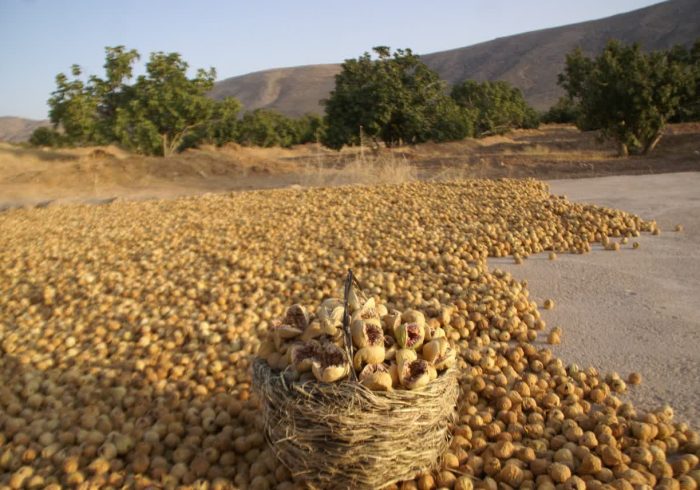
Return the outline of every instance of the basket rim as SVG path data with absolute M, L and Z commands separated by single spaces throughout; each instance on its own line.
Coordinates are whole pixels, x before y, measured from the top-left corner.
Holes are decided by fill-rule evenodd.
M 389 400 L 408 397 L 413 398 L 427 394 L 440 386 L 458 382 L 460 371 L 457 367 L 452 367 L 440 372 L 436 378 L 426 385 L 417 389 L 396 388 L 389 391 L 372 390 L 360 382 L 347 378 L 337 382 L 329 383 L 324 383 L 317 380 L 306 380 L 302 382 L 298 381 L 285 379 L 285 373 L 293 373 L 289 367 L 284 370 L 276 370 L 270 367 L 265 360 L 256 357 L 252 367 L 254 374 L 263 369 L 268 379 L 273 382 L 278 382 L 290 393 L 297 393 L 308 396 L 315 394 L 326 394 L 333 392 L 341 391 L 345 388 L 352 388 L 360 393 Z M 253 376 L 253 386 L 257 388 L 256 376 Z

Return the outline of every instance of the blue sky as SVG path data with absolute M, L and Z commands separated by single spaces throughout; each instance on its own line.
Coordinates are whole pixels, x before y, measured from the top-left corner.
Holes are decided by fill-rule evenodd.
M 0 0 L 0 114 L 34 118 L 47 118 L 46 101 L 55 87 L 54 78 L 58 72 L 68 72 L 72 64 L 80 64 L 86 73 L 102 75 L 105 46 L 125 45 L 140 52 L 143 60 L 153 51 L 180 52 L 193 68 L 216 67 L 219 79 L 275 67 L 337 62 L 360 55 L 374 46 L 409 47 L 419 54 L 461 47 L 512 34 L 604 17 L 654 4 L 658 0 L 401 0 L 360 0 L 346 1 L 324 0 L 228 0 Z

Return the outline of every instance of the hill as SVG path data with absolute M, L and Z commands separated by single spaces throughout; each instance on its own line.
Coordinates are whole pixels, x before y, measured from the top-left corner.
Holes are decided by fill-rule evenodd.
M 9 116 L 0 116 L 0 141 L 12 142 L 16 143 L 28 140 L 34 130 L 42 126 L 48 126 L 50 123 L 46 120 L 35 120 Z
M 551 106 L 562 93 L 556 83 L 557 74 L 562 70 L 566 54 L 578 46 L 588 54 L 597 54 L 611 37 L 627 43 L 639 42 L 646 50 L 668 49 L 675 44 L 689 44 L 700 37 L 700 2 L 696 0 L 671 0 L 656 5 L 602 19 L 504 37 L 475 45 L 423 55 L 422 59 L 452 85 L 465 79 L 488 80 L 505 80 L 520 88 L 528 102 L 538 109 L 544 110 Z M 323 112 L 318 100 L 327 97 L 334 85 L 334 75 L 340 71 L 340 64 L 325 64 L 268 70 L 226 79 L 217 83 L 211 95 L 217 98 L 236 96 L 247 109 L 273 108 L 293 117 L 309 112 Z

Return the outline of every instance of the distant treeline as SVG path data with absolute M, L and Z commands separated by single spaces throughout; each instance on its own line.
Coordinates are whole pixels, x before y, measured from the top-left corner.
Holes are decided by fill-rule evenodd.
M 194 79 L 187 76 L 188 65 L 178 53 L 151 53 L 144 74 L 132 81 L 134 63 L 140 58 L 139 52 L 120 46 L 106 48 L 105 77 L 92 76 L 85 79 L 79 66 L 72 66 L 72 79 L 61 73 L 56 78 L 57 88 L 49 99 L 51 128 L 38 128 L 29 141 L 35 145 L 66 146 L 116 144 L 142 154 L 166 156 L 203 143 L 221 145 L 231 142 L 254 146 L 284 146 L 316 142 L 339 150 L 343 145 L 376 144 L 382 142 L 388 146 L 434 141 L 445 141 L 503 133 L 513 128 L 536 128 L 540 122 L 575 122 L 581 129 L 598 129 L 603 137 L 616 139 L 626 151 L 649 151 L 657 142 L 665 121 L 700 120 L 700 40 L 690 50 L 678 46 L 667 52 L 645 54 L 637 47 L 610 42 L 601 56 L 591 60 L 577 50 L 568 55 L 559 83 L 568 94 L 545 114 L 538 114 L 524 99 L 520 90 L 503 81 L 479 83 L 470 79 L 450 88 L 409 49 L 392 51 L 387 47 L 373 47 L 374 56 L 368 53 L 344 62 L 328 100 L 324 100 L 325 116 L 309 115 L 293 119 L 273 110 L 259 109 L 241 114 L 241 104 L 234 97 L 216 101 L 207 96 L 215 80 L 215 69 L 198 70 Z

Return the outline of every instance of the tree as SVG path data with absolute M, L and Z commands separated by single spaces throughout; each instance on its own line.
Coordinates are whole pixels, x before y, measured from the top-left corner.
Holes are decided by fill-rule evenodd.
M 344 61 L 341 71 L 335 78 L 335 88 L 324 102 L 326 128 L 322 142 L 327 146 L 338 149 L 345 145 L 359 144 L 364 136 L 374 141 L 382 140 L 389 146 L 405 143 L 416 143 L 435 138 L 460 139 L 467 135 L 468 127 L 463 116 L 458 112 L 446 93 L 445 83 L 409 49 L 395 51 L 392 55 L 389 47 L 381 46 L 372 48 L 378 59 L 373 59 L 367 52 L 358 58 Z
M 234 97 L 227 97 L 219 101 L 215 101 L 212 112 L 211 119 L 190 134 L 184 141 L 182 147 L 187 148 L 195 146 L 201 142 L 206 142 L 219 146 L 236 140 L 239 127 L 239 115 L 242 107 L 240 102 Z
M 477 136 L 493 134 L 501 134 L 512 128 L 528 128 L 537 127 L 539 123 L 537 112 L 527 104 L 520 90 L 503 81 L 487 81 L 480 83 L 473 80 L 468 80 L 456 85 L 452 89 L 451 96 L 462 109 L 469 112 L 474 121 L 474 129 Z
M 564 96 L 559 98 L 555 104 L 546 112 L 541 116 L 541 122 L 546 123 L 576 123 L 580 115 L 580 110 L 577 104 L 569 97 Z
M 156 154 L 168 156 L 179 150 L 187 136 L 199 130 L 211 120 L 214 112 L 215 104 L 213 100 L 206 96 L 213 86 L 215 71 L 212 67 L 208 70 L 199 69 L 194 79 L 187 78 L 188 65 L 178 53 L 167 53 L 158 52 L 151 54 L 149 61 L 146 65 L 146 74 L 139 76 L 132 88 L 132 93 L 127 105 L 118 108 L 115 132 L 123 144 L 148 154 Z
M 273 146 L 290 147 L 298 142 L 297 126 L 293 120 L 276 111 L 268 109 L 256 109 L 245 114 L 239 123 L 236 140 L 241 144 L 248 146 L 273 147 Z
M 71 73 L 74 78 L 71 80 L 63 73 L 58 74 L 55 79 L 57 87 L 48 102 L 50 107 L 49 116 L 55 128 L 61 127 L 63 129 L 65 141 L 70 144 L 92 144 L 101 140 L 99 132 L 98 111 L 99 100 L 92 85 L 81 80 L 82 71 L 79 65 L 72 65 Z
M 294 119 L 296 138 L 295 144 L 315 143 L 321 141 L 325 128 L 324 121 L 322 117 L 315 114 L 305 114 L 305 115 L 295 120 Z
M 683 46 L 678 45 L 673 47 L 669 52 L 669 57 L 671 62 L 678 63 L 687 70 L 691 81 L 682 88 L 681 98 L 677 112 L 671 119 L 672 122 L 700 121 L 700 38 L 694 44 L 691 49 L 687 49 Z
M 55 129 L 51 127 L 42 126 L 34 130 L 30 136 L 29 143 L 33 146 L 42 147 L 40 146 L 58 147 L 65 144 L 65 137 Z
M 133 96 L 133 88 L 125 83 L 133 77 L 133 64 L 141 57 L 136 50 L 128 50 L 123 46 L 105 47 L 106 54 L 104 67 L 106 78 L 102 79 L 95 76 L 90 77 L 91 84 L 95 95 L 99 101 L 97 109 L 98 129 L 102 141 L 112 142 L 118 139 L 115 133 L 117 114 L 118 109 L 128 104 Z
M 559 84 L 566 90 L 569 97 L 579 105 L 581 114 L 577 124 L 581 129 L 599 129 L 602 137 L 616 141 L 620 146 L 620 154 L 626 156 L 631 151 L 645 153 L 652 151 L 660 139 L 666 122 L 677 110 L 686 86 L 691 82 L 690 71 L 680 63 L 676 62 L 666 52 L 643 53 L 638 44 L 626 46 L 616 41 L 610 41 L 601 55 L 593 59 L 585 57 L 579 49 L 567 55 L 565 70 L 559 77 Z
M 207 96 L 215 78 L 215 69 L 198 70 L 195 77 L 190 79 L 187 75 L 188 65 L 178 53 L 152 53 L 146 66 L 146 74 L 138 77 L 134 84 L 128 84 L 133 75 L 133 65 L 140 57 L 136 50 L 128 50 L 123 46 L 105 48 L 104 79 L 93 75 L 84 80 L 79 65 L 72 66 L 72 80 L 62 73 L 56 77 L 57 88 L 49 99 L 50 117 L 55 129 L 62 128 L 60 140 L 45 132 L 37 135 L 37 141 L 49 141 L 78 145 L 119 143 L 130 149 L 147 154 L 167 156 L 186 147 L 195 145 L 202 141 L 210 141 L 220 144 L 235 137 L 240 103 L 231 97 L 218 103 Z
M 112 143 L 115 139 L 114 130 L 117 108 L 129 99 L 129 88 L 125 82 L 132 77 L 132 65 L 140 57 L 135 50 L 127 51 L 124 46 L 106 47 L 105 80 L 93 75 L 85 81 L 81 80 L 82 70 L 77 64 L 71 68 L 72 80 L 62 73 L 56 76 L 57 87 L 49 100 L 50 118 L 55 128 L 61 127 L 63 131 L 63 139 L 66 143 L 81 145 Z

